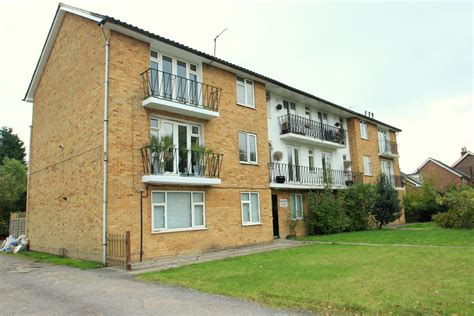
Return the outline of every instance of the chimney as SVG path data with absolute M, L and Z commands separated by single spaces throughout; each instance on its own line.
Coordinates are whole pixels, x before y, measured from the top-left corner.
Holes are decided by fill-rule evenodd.
M 465 155 L 467 152 L 467 147 L 465 146 L 461 148 L 461 156 Z

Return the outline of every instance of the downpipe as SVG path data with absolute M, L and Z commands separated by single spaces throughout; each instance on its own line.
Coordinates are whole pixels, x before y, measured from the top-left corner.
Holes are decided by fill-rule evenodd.
M 107 174 L 108 152 L 108 110 L 109 88 L 109 48 L 110 46 L 109 39 L 106 35 L 103 28 L 105 21 L 101 21 L 99 24 L 105 41 L 105 75 L 104 88 L 105 92 L 104 99 L 104 107 L 103 130 L 103 140 L 104 144 L 103 161 L 103 232 L 102 241 L 103 251 L 102 262 L 105 266 L 107 262 Z

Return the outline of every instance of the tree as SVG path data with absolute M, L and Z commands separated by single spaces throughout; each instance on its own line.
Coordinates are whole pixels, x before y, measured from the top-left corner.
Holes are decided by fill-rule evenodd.
M 329 234 L 343 232 L 346 228 L 348 224 L 348 219 L 344 211 L 343 205 L 343 201 L 340 195 L 335 195 L 327 185 L 325 189 L 317 193 L 313 192 L 310 193 L 310 212 L 306 222 L 311 234 Z
M 27 178 L 26 167 L 18 160 L 5 157 L 0 165 L 0 235 L 5 234 L 8 230 L 8 211 L 26 211 L 26 190 Z
M 347 231 L 357 231 L 369 229 L 369 214 L 372 213 L 376 198 L 376 187 L 371 184 L 361 184 L 363 183 L 350 186 L 342 192 L 344 198 L 343 199 L 344 209 L 349 220 Z
M 384 225 L 394 221 L 400 217 L 400 206 L 398 198 L 397 193 L 391 184 L 384 175 L 380 175 L 376 187 L 376 200 L 373 208 L 372 213 L 376 220 L 379 224 L 379 230 Z
M 25 159 L 26 154 L 24 144 L 16 134 L 13 134 L 13 130 L 11 128 L 3 127 L 0 131 L 0 166 L 3 162 L 5 157 L 11 158 L 15 159 L 19 161 L 24 165 L 26 164 Z

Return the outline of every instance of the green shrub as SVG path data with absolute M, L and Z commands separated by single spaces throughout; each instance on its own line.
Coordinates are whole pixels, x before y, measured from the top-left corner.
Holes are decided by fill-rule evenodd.
M 328 187 L 322 191 L 316 193 L 311 191 L 310 196 L 310 212 L 307 221 L 308 228 L 311 234 L 329 234 L 342 232 L 348 227 L 348 220 L 343 208 L 343 202 L 341 196 L 334 194 Z
M 384 175 L 380 175 L 376 187 L 376 199 L 371 213 L 375 218 L 378 223 L 379 228 L 382 228 L 382 225 L 384 225 L 394 221 L 400 217 L 400 207 L 396 190 L 393 187 L 387 180 Z
M 432 217 L 434 221 L 444 228 L 451 228 L 474 229 L 474 189 L 466 186 L 458 190 L 451 190 L 444 195 L 439 197 L 437 200 L 440 205 L 445 207 L 449 210 L 446 212 L 436 214 Z
M 405 213 L 406 218 L 407 222 L 426 222 L 430 221 L 433 215 L 439 212 L 446 211 L 446 208 L 441 205 L 437 203 L 437 198 L 441 195 L 437 193 L 433 185 L 430 181 L 426 181 L 422 184 L 421 188 L 412 192 L 408 192 L 405 196 L 403 201 Z
M 376 198 L 376 191 L 374 185 L 366 184 L 357 184 L 349 187 L 343 192 L 343 205 L 348 222 L 346 229 L 348 231 L 357 231 L 369 229 L 369 215 L 372 211 Z

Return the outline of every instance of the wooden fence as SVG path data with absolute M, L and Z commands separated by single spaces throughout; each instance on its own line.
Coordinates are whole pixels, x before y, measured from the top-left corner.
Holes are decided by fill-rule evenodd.
M 25 235 L 26 233 L 26 212 L 18 212 L 16 213 L 10 213 L 9 231 L 9 235 L 13 235 L 14 237 L 18 237 L 21 235 Z
M 131 270 L 130 257 L 130 232 L 128 231 L 123 234 L 113 234 L 111 233 L 107 234 L 107 266 L 119 266 L 124 267 L 128 270 Z

